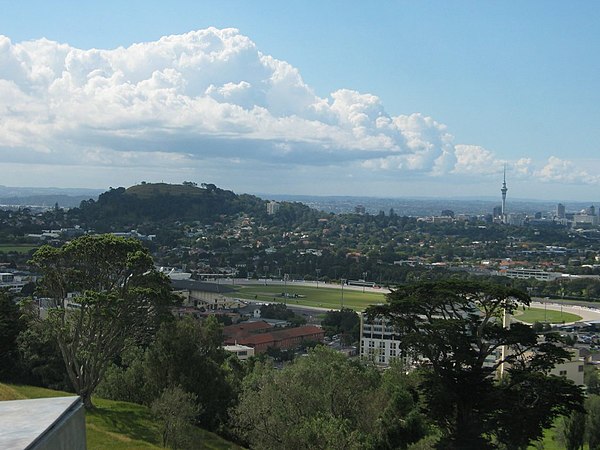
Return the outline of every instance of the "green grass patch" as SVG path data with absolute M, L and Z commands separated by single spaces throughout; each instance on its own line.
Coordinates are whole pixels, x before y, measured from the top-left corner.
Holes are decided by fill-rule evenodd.
M 39 245 L 25 244 L 0 244 L 0 252 L 7 253 L 11 253 L 27 254 L 33 250 L 39 248 Z
M 363 292 L 359 290 L 344 289 L 342 301 L 342 289 L 331 288 L 299 286 L 293 284 L 288 286 L 280 285 L 250 285 L 238 286 L 235 293 L 227 294 L 231 296 L 263 302 L 279 302 L 291 305 L 308 306 L 325 308 L 330 309 L 340 309 L 342 302 L 344 307 L 360 311 L 371 305 L 385 302 L 385 297 L 383 293 Z M 282 296 L 282 293 L 287 293 L 288 297 Z
M 540 322 L 559 323 L 564 323 L 574 322 L 582 320 L 582 317 L 578 315 L 570 313 L 547 309 L 545 310 L 541 308 L 526 308 L 524 312 L 522 309 L 515 312 L 514 317 L 519 320 L 528 323 Z
M 162 449 L 159 422 L 154 419 L 149 408 L 137 404 L 94 398 L 95 409 L 91 411 L 86 411 L 86 423 L 87 445 L 88 450 L 114 449 L 118 450 L 141 449 Z M 44 398 L 75 395 L 70 393 L 46 389 L 32 386 L 10 385 L 0 383 L 0 400 L 13 400 L 33 398 Z M 215 434 L 195 427 L 193 434 L 195 448 L 216 450 L 227 449 L 240 449 L 241 447 L 227 441 Z

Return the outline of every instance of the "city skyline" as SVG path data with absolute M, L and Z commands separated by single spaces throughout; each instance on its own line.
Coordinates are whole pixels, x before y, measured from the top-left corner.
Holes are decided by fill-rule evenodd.
M 110 1 L 102 5 L 46 4 L 39 2 L 7 6 L 0 23 L 0 107 L 0 165 L 4 185 L 106 188 L 148 182 L 206 181 L 239 192 L 264 192 L 311 195 L 362 195 L 374 197 L 494 197 L 498 185 L 489 182 L 505 170 L 511 181 L 511 197 L 564 201 L 594 201 L 600 182 L 598 107 L 600 62 L 598 58 L 600 5 L 586 4 L 575 8 L 559 3 L 534 1 L 524 5 L 482 5 L 460 0 L 451 8 L 441 1 L 364 6 L 342 3 L 287 5 L 259 1 L 260 8 L 240 2 L 176 2 L 168 8 L 159 2 L 118 4 Z

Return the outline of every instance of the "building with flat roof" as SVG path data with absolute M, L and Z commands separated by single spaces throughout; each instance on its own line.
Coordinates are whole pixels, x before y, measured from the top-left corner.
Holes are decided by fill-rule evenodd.
M 403 355 L 400 349 L 400 336 L 386 318 L 380 317 L 375 317 L 372 321 L 367 320 L 364 315 L 361 315 L 360 334 L 360 357 L 373 362 L 378 365 L 385 366 L 389 366 L 393 360 L 402 360 L 406 365 L 410 364 L 408 358 Z
M 223 346 L 223 349 L 236 355 L 238 359 L 243 361 L 246 360 L 255 354 L 254 348 L 248 346 L 237 344 L 232 345 L 227 345 Z
M 0 449 L 51 450 L 86 450 L 85 412 L 80 397 L 75 396 L 63 397 L 7 401 L 0 402 Z

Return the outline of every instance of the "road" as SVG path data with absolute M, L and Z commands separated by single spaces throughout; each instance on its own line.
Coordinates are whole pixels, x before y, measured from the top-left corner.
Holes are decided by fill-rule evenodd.
M 225 279 L 220 280 L 220 284 L 229 285 L 280 285 L 297 286 L 314 287 L 336 289 L 341 289 L 341 284 L 311 281 L 297 280 L 290 280 L 286 281 L 275 279 L 256 279 L 236 278 L 235 280 Z M 383 293 L 388 293 L 391 291 L 387 288 L 383 287 L 374 288 L 350 285 L 345 284 L 343 288 L 345 290 L 351 290 L 364 292 Z

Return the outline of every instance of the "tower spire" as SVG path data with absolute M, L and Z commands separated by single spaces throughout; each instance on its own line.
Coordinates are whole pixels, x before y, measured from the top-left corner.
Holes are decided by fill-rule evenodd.
M 504 164 L 503 180 L 502 189 L 501 187 L 502 201 L 502 220 L 505 221 L 506 209 L 506 194 L 508 189 L 506 185 L 506 164 Z

